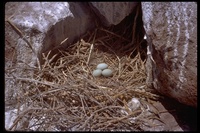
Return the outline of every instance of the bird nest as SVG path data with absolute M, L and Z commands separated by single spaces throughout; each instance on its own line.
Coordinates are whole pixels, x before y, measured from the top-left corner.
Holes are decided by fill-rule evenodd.
M 142 130 L 139 126 L 143 123 L 147 116 L 144 115 L 148 108 L 144 103 L 149 100 L 155 100 L 159 96 L 147 91 L 146 80 L 146 74 L 145 65 L 146 59 L 141 57 L 146 55 L 145 49 L 141 49 L 141 45 L 133 45 L 131 42 L 127 44 L 128 40 L 108 30 L 102 28 L 98 28 L 91 34 L 89 33 L 76 43 L 63 50 L 58 50 L 57 54 L 51 56 L 51 51 L 43 55 L 44 62 L 41 66 L 40 70 L 34 70 L 34 74 L 33 78 L 19 78 L 15 79 L 23 86 L 18 91 L 18 105 L 23 106 L 23 110 L 18 108 L 18 115 L 10 129 L 11 130 L 27 130 L 48 131 L 56 130 L 63 131 L 78 131 L 82 130 L 99 131 L 115 131 L 130 130 L 135 131 Z M 95 70 L 97 65 L 103 62 L 109 65 L 107 66 L 114 71 L 112 77 L 94 77 L 91 72 Z M 135 104 L 133 99 L 139 100 Z M 21 125 L 20 129 L 17 125 Z

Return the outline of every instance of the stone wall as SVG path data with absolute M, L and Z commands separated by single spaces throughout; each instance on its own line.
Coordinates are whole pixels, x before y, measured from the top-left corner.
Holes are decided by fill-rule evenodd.
M 149 48 L 153 58 L 155 61 L 155 65 L 151 59 L 147 64 L 147 68 L 152 68 L 147 72 L 151 73 L 153 70 L 152 77 L 148 82 L 153 82 L 154 88 L 163 94 L 176 99 L 180 102 L 189 105 L 197 107 L 197 3 L 193 2 L 142 2 L 143 19 L 144 25 L 148 39 Z

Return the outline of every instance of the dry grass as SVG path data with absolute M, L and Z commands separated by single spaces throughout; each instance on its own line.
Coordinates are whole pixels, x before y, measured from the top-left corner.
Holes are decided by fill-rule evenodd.
M 128 118 L 141 114 L 141 110 L 134 111 L 128 115 L 124 115 L 120 110 L 124 109 L 129 101 L 134 97 L 141 99 L 157 99 L 156 95 L 146 91 L 146 87 L 145 60 L 143 61 L 140 56 L 140 52 L 137 52 L 137 55 L 133 57 L 130 55 L 138 49 L 133 47 L 131 50 L 129 47 L 130 54 L 120 52 L 118 49 L 123 49 L 118 45 L 114 48 L 105 40 L 112 38 L 117 40 L 118 37 L 116 37 L 113 32 L 112 35 L 104 30 L 99 30 L 111 35 L 102 39 L 95 39 L 95 33 L 93 37 L 94 43 L 89 43 L 90 39 L 87 42 L 82 39 L 64 51 L 59 50 L 58 54 L 49 58 L 51 50 L 47 55 L 43 54 L 43 58 L 46 62 L 42 65 L 42 69 L 35 71 L 34 79 L 15 77 L 18 82 L 29 83 L 30 88 L 23 87 L 19 92 L 20 105 L 24 105 L 26 109 L 20 112 L 14 123 L 9 129 L 14 131 L 16 126 L 23 116 L 28 118 L 29 124 L 21 130 L 29 130 L 35 128 L 35 130 L 46 131 L 53 130 L 53 128 L 57 128 L 59 130 L 135 130 L 139 130 L 137 122 L 131 123 Z M 114 72 L 113 76 L 108 78 L 102 77 L 93 77 L 91 73 L 95 69 L 97 64 L 102 62 L 107 63 Z M 126 43 L 126 40 L 122 39 L 122 43 Z M 116 52 L 118 50 L 118 55 Z

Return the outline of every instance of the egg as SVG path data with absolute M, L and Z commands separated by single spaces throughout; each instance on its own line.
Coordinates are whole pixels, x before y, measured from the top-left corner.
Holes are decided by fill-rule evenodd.
M 95 77 L 101 76 L 102 72 L 102 70 L 101 69 L 97 69 L 93 71 L 92 75 Z
M 112 72 L 113 73 L 111 69 L 105 69 L 102 71 L 102 75 L 106 77 L 112 76 Z
M 101 63 L 97 65 L 97 69 L 101 69 L 102 70 L 107 68 L 109 66 L 105 63 Z

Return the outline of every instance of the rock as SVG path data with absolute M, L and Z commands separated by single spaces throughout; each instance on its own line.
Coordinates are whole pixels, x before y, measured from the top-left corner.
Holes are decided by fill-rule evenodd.
M 184 104 L 192 106 L 197 107 L 197 4 L 194 2 L 167 2 L 163 3 L 155 2 L 142 2 L 142 6 L 144 27 L 146 31 L 148 44 L 153 58 L 156 64 L 149 58 L 147 65 L 148 73 L 150 77 L 147 82 L 153 82 L 153 85 L 156 90 L 165 95 L 173 98 Z
M 116 25 L 120 23 L 123 19 L 131 13 L 138 3 L 139 2 L 90 2 L 90 4 L 92 8 L 103 23 L 105 26 Z
M 82 3 L 66 2 L 53 2 L 55 3 L 47 2 L 22 2 L 24 3 L 17 2 L 11 3 L 13 2 L 7 2 L 5 8 L 6 19 L 9 18 L 10 22 L 18 28 L 22 32 L 26 38 L 31 44 L 36 53 L 36 55 L 32 52 L 30 48 L 27 47 L 27 43 L 21 38 L 16 34 L 16 36 L 9 36 L 15 32 L 12 28 L 8 28 L 6 23 L 7 40 L 12 41 L 15 43 L 20 41 L 17 50 L 22 51 L 16 56 L 22 60 L 34 64 L 35 60 L 36 56 L 41 56 L 41 53 L 49 50 L 59 46 L 62 41 L 66 39 L 66 42 L 62 44 L 62 47 L 65 47 L 87 31 L 94 28 L 93 18 L 92 14 L 88 8 L 86 4 Z
M 186 129 L 182 129 L 181 124 L 180 126 L 176 119 L 171 113 L 170 111 L 166 110 L 165 106 L 160 102 L 158 101 L 151 104 L 147 102 L 143 101 L 143 104 L 148 106 L 149 110 L 149 111 L 144 114 L 147 118 L 153 118 L 151 119 L 146 119 L 143 124 L 139 125 L 141 126 L 139 127 L 145 131 L 183 131 Z M 158 119 L 155 118 L 158 117 Z M 159 112 L 161 113 L 158 113 Z

